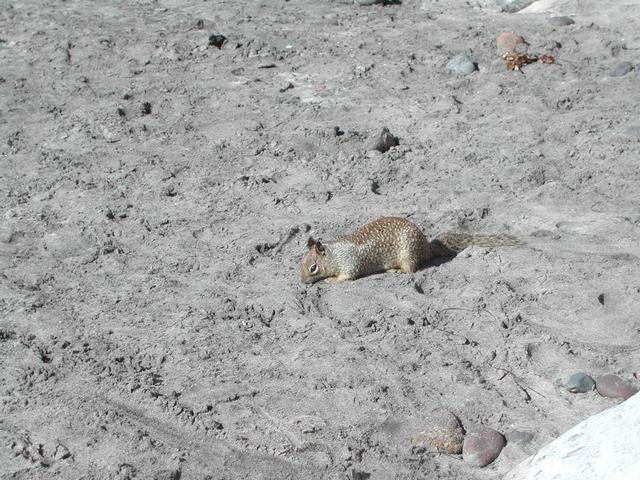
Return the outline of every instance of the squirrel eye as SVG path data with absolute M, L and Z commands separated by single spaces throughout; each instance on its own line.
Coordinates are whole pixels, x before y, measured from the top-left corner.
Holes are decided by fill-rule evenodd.
M 318 269 L 318 267 L 316 263 L 314 263 L 310 265 L 308 269 L 311 274 L 313 274 L 317 273 Z

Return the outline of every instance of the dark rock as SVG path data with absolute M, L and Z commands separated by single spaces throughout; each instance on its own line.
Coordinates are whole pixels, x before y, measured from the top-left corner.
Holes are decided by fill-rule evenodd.
M 594 389 L 595 385 L 595 381 L 588 375 L 581 372 L 577 372 L 570 376 L 568 380 L 565 385 L 565 387 L 569 392 L 574 393 L 585 393 L 590 391 Z
M 603 397 L 616 398 L 626 400 L 638 392 L 638 388 L 626 381 L 616 375 L 608 374 L 596 379 L 596 389 Z
M 371 475 L 370 473 L 353 469 L 351 471 L 351 480 L 367 480 Z
M 144 102 L 142 105 L 141 110 L 143 115 L 147 115 L 152 113 L 152 107 L 150 103 L 148 102 Z
M 392 135 L 387 127 L 384 127 L 378 136 L 372 139 L 369 145 L 368 150 L 376 150 L 382 153 L 387 152 L 391 148 L 400 144 L 398 138 Z
M 504 436 L 495 430 L 488 428 L 483 428 L 474 432 L 468 432 L 464 440 L 463 451 L 463 460 L 472 465 L 483 467 L 494 461 L 499 455 L 506 444 Z
M 611 69 L 607 74 L 611 77 L 618 77 L 623 76 L 627 74 L 633 70 L 633 64 L 630 62 L 622 62 Z
M 340 136 L 344 135 L 345 132 L 342 130 L 341 130 L 339 126 L 335 126 L 334 128 L 333 126 L 333 132 L 335 136 Z
M 459 75 L 467 75 L 472 73 L 478 69 L 477 64 L 465 53 L 457 55 L 448 61 L 446 67 L 449 72 Z
M 569 17 L 565 16 L 556 16 L 549 18 L 549 23 L 554 26 L 566 26 L 571 25 L 575 23 L 575 21 Z
M 222 47 L 227 40 L 227 39 L 224 35 L 218 34 L 211 34 L 209 38 L 209 46 L 214 46 L 218 48 L 218 49 L 222 48 Z

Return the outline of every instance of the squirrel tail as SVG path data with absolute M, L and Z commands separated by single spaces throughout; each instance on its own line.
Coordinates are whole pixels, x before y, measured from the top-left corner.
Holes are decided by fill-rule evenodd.
M 435 257 L 453 257 L 469 246 L 490 247 L 496 247 L 520 245 L 522 242 L 515 237 L 505 234 L 475 234 L 453 233 L 449 232 L 438 235 L 435 239 L 430 242 L 431 248 Z

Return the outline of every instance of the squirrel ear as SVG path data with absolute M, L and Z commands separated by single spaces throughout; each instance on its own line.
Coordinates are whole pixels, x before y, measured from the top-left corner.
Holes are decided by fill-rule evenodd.
M 307 244 L 308 248 L 312 248 L 316 243 L 316 241 L 312 238 L 314 237 L 309 237 Z
M 325 253 L 325 248 L 320 241 L 316 241 L 315 244 L 315 249 L 318 254 L 324 255 Z

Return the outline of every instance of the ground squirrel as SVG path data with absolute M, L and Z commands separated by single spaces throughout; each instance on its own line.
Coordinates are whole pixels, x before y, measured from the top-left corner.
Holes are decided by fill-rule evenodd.
M 416 225 L 406 219 L 395 217 L 382 217 L 357 229 L 349 235 L 341 236 L 330 242 L 322 243 L 310 237 L 308 241 L 308 250 L 302 262 L 301 278 L 304 283 L 312 283 L 324 279 L 336 281 L 352 280 L 367 275 L 386 271 L 407 273 L 414 272 L 424 263 L 434 258 L 454 256 L 468 246 L 483 246 L 490 247 L 516 245 L 520 243 L 516 238 L 508 235 L 494 235 L 447 233 L 440 235 L 430 242 Z

